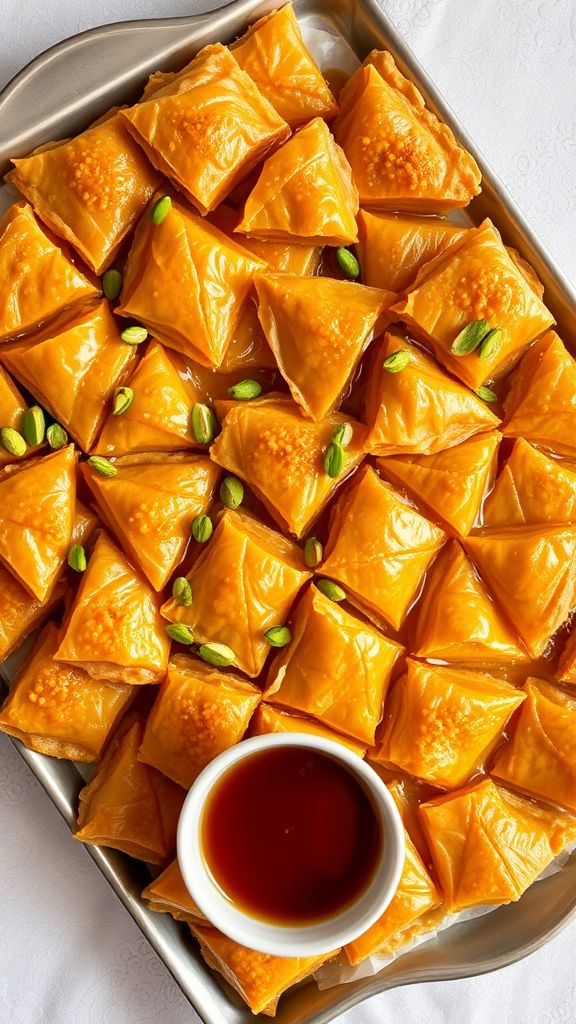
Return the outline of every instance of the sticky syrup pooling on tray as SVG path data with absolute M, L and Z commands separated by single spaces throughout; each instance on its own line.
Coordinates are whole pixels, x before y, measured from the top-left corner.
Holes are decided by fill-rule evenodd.
M 231 46 L 208 45 L 179 74 L 153 74 L 139 104 L 111 112 L 80 135 L 14 161 L 9 178 L 23 196 L 0 222 L 0 659 L 40 625 L 39 636 L 0 713 L 0 728 L 45 754 L 96 763 L 80 799 L 77 840 L 108 845 L 163 868 L 142 894 L 150 907 L 188 922 L 208 963 L 232 983 L 254 1012 L 274 1013 L 279 996 L 327 958 L 273 958 L 245 949 L 218 933 L 192 904 L 173 859 L 176 821 L 186 790 L 210 759 L 248 734 L 300 730 L 331 736 L 370 761 L 388 783 L 406 824 L 407 858 L 397 895 L 380 921 L 338 955 L 352 962 L 397 951 L 460 909 L 515 901 L 576 834 L 576 632 L 570 625 L 576 598 L 576 364 L 554 329 L 537 276 L 488 221 L 468 229 L 442 216 L 467 205 L 480 190 L 479 169 L 385 53 L 372 52 L 335 97 L 308 52 L 290 5 L 264 18 Z

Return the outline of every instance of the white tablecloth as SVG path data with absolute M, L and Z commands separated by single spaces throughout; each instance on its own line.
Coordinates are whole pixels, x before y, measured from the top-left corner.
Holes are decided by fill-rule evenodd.
M 198 1019 L 81 846 L 72 841 L 63 822 L 6 737 L 0 735 L 0 1024 L 196 1024 Z M 576 7 L 573 0 L 382 0 L 383 4 L 567 274 L 576 276 L 576 165 L 575 77 L 576 73 Z M 575 925 L 538 953 L 505 971 L 472 980 L 398 990 L 378 997 L 341 1017 L 342 1024 L 548 1024 L 573 1024 L 576 1020 L 576 986 L 574 964 Z M 39 51 L 61 38 L 91 26 L 113 20 L 185 14 L 212 6 L 181 0 L 0 0 L 0 85 Z

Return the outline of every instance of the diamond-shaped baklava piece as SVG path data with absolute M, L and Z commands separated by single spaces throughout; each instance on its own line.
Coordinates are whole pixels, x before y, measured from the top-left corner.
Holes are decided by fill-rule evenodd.
M 242 512 L 226 511 L 221 517 L 212 537 L 194 563 L 188 577 L 192 590 L 192 603 L 188 606 L 179 605 L 173 598 L 163 606 L 162 613 L 169 621 L 183 623 L 191 627 L 198 642 L 223 643 L 235 653 L 235 667 L 254 677 L 260 673 L 271 647 L 263 634 L 271 627 L 285 622 L 292 604 L 300 588 L 310 575 L 304 564 L 301 549 L 285 537 Z
M 139 759 L 163 772 L 168 777 L 188 789 L 200 773 L 213 758 L 242 739 L 252 714 L 261 698 L 261 691 L 239 675 L 221 671 L 197 659 L 177 654 L 169 664 L 167 677 L 161 686 L 147 721 L 143 740 L 138 755 Z
M 393 668 L 403 649 L 371 625 L 355 617 L 325 596 L 315 586 L 310 586 L 298 605 L 291 626 L 292 642 L 279 653 L 270 668 L 265 694 L 266 700 L 312 716 L 324 724 L 362 743 L 373 745 L 376 727 L 382 716 L 384 702 Z
M 203 214 L 214 208 L 253 167 L 261 161 L 269 150 L 289 136 L 289 128 L 224 45 L 216 44 L 203 48 L 186 68 L 146 99 L 120 114 L 132 134 L 156 167 L 171 180 Z
M 387 214 L 361 209 L 358 216 L 359 237 L 358 254 L 362 270 L 362 279 L 366 285 L 388 289 L 395 292 L 404 291 L 413 281 L 420 267 L 431 260 L 464 235 L 465 229 L 438 218 L 405 216 L 398 214 Z
M 535 444 L 551 449 L 555 452 L 572 457 L 576 454 L 576 436 L 574 430 L 574 418 L 576 410 L 576 362 L 566 349 L 558 335 L 550 330 L 529 350 L 512 376 L 510 389 L 505 400 L 503 433 L 508 436 L 522 437 Z
M 574 468 L 546 456 L 522 438 L 518 438 L 515 442 L 511 453 L 499 475 L 483 509 L 483 524 L 492 528 L 550 523 L 576 523 L 576 472 Z
M 55 233 L 69 242 L 96 273 L 100 273 L 113 262 L 126 236 L 133 227 L 159 183 L 160 179 L 128 132 L 120 114 L 116 111 L 76 137 L 45 147 L 25 158 L 14 160 L 15 168 L 7 177 L 26 196 L 39 216 Z
M 380 478 L 372 467 L 365 467 L 355 478 L 350 488 L 341 496 L 333 507 L 324 561 L 321 568 L 322 574 L 335 579 L 344 587 L 349 596 L 372 614 L 399 629 L 421 586 L 423 575 L 445 540 L 444 532 L 419 514 L 387 483 Z

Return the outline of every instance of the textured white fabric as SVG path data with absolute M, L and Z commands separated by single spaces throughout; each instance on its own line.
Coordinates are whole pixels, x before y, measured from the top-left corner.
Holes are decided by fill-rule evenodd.
M 0 735 L 0 1024 L 195 1024 L 196 1016 L 81 846 L 72 841 L 62 820 L 6 737 Z M 576 123 L 574 87 L 576 62 L 576 7 L 573 0 L 382 0 L 383 4 L 566 273 L 576 277 L 575 215 L 576 201 Z M 379 996 L 341 1017 L 342 1024 L 552 1024 L 573 1024 L 576 1020 L 576 989 L 573 952 L 575 925 L 530 959 L 498 973 L 466 981 L 414 987 Z M 43 0 L 0 0 L 0 86 L 39 51 L 65 36 L 106 21 L 186 14 L 216 5 L 190 0 Z

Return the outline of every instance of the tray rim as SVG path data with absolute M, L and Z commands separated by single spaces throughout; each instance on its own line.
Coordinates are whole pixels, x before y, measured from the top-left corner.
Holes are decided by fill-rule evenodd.
M 483 179 L 499 200 L 508 220 L 529 250 L 528 258 L 554 280 L 560 300 L 576 309 L 576 288 L 541 241 L 501 180 L 450 107 L 428 73 L 377 0 L 337 0 L 332 8 L 323 0 L 293 0 L 297 13 L 300 6 L 326 4 L 326 16 L 338 25 L 340 7 L 344 4 L 360 8 L 376 30 L 387 39 L 401 67 L 416 83 L 427 103 L 452 129 L 478 163 Z M 187 16 L 163 18 L 129 19 L 93 27 L 59 41 L 35 56 L 0 89 L 0 119 L 7 103 L 36 73 L 85 42 L 140 28 L 146 30 L 161 26 L 189 27 L 193 34 L 205 27 L 226 33 L 232 22 L 243 18 L 247 24 L 268 10 L 281 6 L 286 0 L 230 0 L 215 9 Z M 315 1024 L 327 1024 L 348 1010 L 375 995 L 391 989 L 415 984 L 456 980 L 478 976 L 500 970 L 530 956 L 564 930 L 576 917 L 576 886 L 571 903 L 561 918 L 536 938 L 510 952 L 488 960 L 478 969 L 470 970 L 468 965 L 448 968 L 441 973 L 431 968 L 411 968 L 402 976 L 387 977 L 386 971 L 365 980 L 365 988 L 357 989 L 355 985 L 342 985 L 342 998 L 308 1019 Z M 156 917 L 127 892 L 115 868 L 116 850 L 86 845 L 85 850 L 105 877 L 184 994 L 204 1024 L 227 1024 L 221 1012 L 213 1013 L 197 994 L 185 989 L 172 963 L 164 957 Z M 73 818 L 65 797 L 42 769 L 44 756 L 28 749 L 16 738 L 9 736 L 11 742 L 70 827 Z M 10 683 L 0 662 L 0 687 Z M 204 973 L 212 978 L 213 970 L 204 965 Z M 245 1020 L 267 1019 L 249 1014 Z

